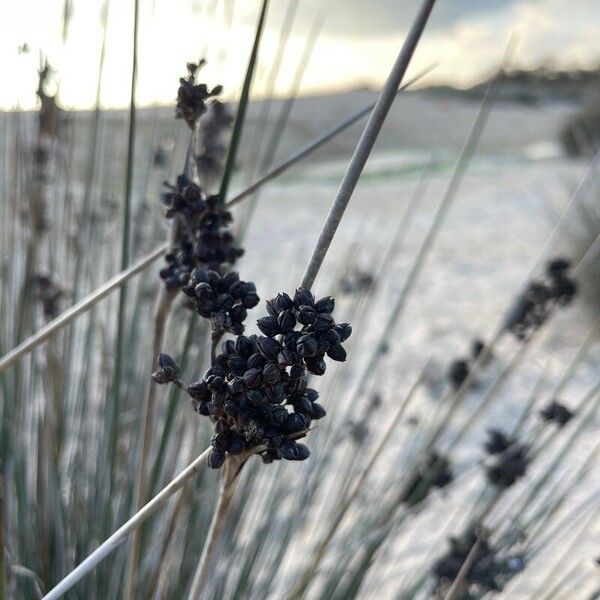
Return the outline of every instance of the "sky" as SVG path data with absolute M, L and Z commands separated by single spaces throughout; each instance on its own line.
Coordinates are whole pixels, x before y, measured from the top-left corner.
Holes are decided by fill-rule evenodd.
M 106 41 L 100 91 L 101 104 L 106 107 L 120 107 L 128 105 L 131 83 L 133 0 L 70 0 L 70 19 L 65 33 L 63 25 L 64 0 L 5 0 L 0 3 L 0 93 L 0 109 L 34 107 L 40 56 L 46 56 L 55 70 L 54 81 L 61 104 L 69 108 L 89 108 L 95 105 L 102 42 Z M 439 0 L 411 65 L 412 74 L 435 64 L 436 68 L 422 84 L 447 83 L 463 87 L 473 84 L 497 70 L 511 35 L 515 32 L 519 41 L 512 60 L 515 67 L 531 68 L 543 64 L 561 68 L 593 68 L 600 65 L 600 2 L 596 0 Z M 299 88 L 301 94 L 327 93 L 362 86 L 380 87 L 394 61 L 421 1 L 417 0 L 270 0 L 253 94 L 258 97 L 269 93 L 272 68 L 285 21 L 293 23 L 273 92 L 281 97 L 289 94 L 311 31 L 319 31 Z M 173 103 L 179 77 L 184 75 L 186 62 L 204 57 L 208 60 L 202 79 L 211 85 L 223 83 L 227 98 L 237 97 L 248 58 L 260 5 L 259 0 L 140 0 L 136 103 L 141 106 Z M 18 51 L 27 43 L 28 52 Z

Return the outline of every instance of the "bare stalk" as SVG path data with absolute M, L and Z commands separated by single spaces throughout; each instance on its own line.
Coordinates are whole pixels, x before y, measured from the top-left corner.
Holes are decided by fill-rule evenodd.
M 72 321 L 78 316 L 91 308 L 101 300 L 128 280 L 143 270 L 161 256 L 167 250 L 167 245 L 163 244 L 145 256 L 128 268 L 122 271 L 107 281 L 101 286 L 83 298 L 10 351 L 0 359 L 0 373 L 11 366 L 22 356 L 28 353 L 34 348 L 44 342 Z
M 342 501 L 330 527 L 317 549 L 313 558 L 290 593 L 290 599 L 301 599 L 307 588 L 313 575 L 347 512 L 363 488 L 368 477 L 381 454 L 383 449 L 398 426 L 415 393 L 421 384 L 424 372 L 424 368 L 416 381 L 401 404 L 380 441 L 362 472 L 351 493 Z
M 343 178 L 312 255 L 303 277 L 301 286 L 309 290 L 314 282 L 361 174 L 397 93 L 398 88 L 401 83 L 433 8 L 436 0 L 425 0 L 412 26 L 366 125 Z
M 144 416 L 141 423 L 142 427 L 142 445 L 140 463 L 134 491 L 133 506 L 138 511 L 144 504 L 148 491 L 148 463 L 153 436 L 156 407 L 156 398 L 158 390 L 158 384 L 151 379 L 144 408 Z M 164 344 L 166 325 L 175 296 L 174 292 L 167 291 L 163 288 L 159 295 L 154 322 L 154 331 L 152 353 L 152 369 Z M 126 580 L 125 585 L 124 598 L 132 598 L 134 594 L 135 584 L 139 562 L 142 527 L 134 532 L 131 550 L 129 554 Z
M 45 596 L 43 600 L 57 600 L 87 574 L 91 571 L 126 539 L 129 534 L 137 528 L 166 503 L 169 498 L 187 483 L 203 466 L 211 449 L 207 448 L 187 467 L 139 511 L 135 514 L 61 581 Z
M 228 513 L 239 481 L 238 477 L 248 457 L 233 456 L 229 455 L 224 465 L 218 502 L 214 512 L 209 531 L 198 567 L 194 575 L 188 599 L 195 600 L 199 599 L 206 584 L 225 525 Z

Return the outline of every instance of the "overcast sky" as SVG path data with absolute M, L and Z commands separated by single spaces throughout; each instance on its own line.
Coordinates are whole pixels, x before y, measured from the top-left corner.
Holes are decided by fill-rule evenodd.
M 544 63 L 564 67 L 592 67 L 600 64 L 600 0 L 439 0 L 411 67 L 414 72 L 434 63 L 440 64 L 428 80 L 466 86 L 496 70 L 512 32 L 517 32 L 520 41 L 514 58 L 515 65 L 529 67 Z M 246 65 L 259 5 L 258 0 L 140 0 L 141 5 L 137 99 L 141 105 L 172 102 L 186 62 L 205 55 L 210 63 L 204 75 L 208 83 L 223 83 L 228 94 L 235 97 Z M 363 85 L 377 86 L 385 78 L 419 5 L 419 0 L 297 0 L 293 25 L 275 91 L 281 95 L 288 92 L 312 26 L 323 18 L 321 31 L 302 82 L 301 93 L 325 92 Z M 61 102 L 72 107 L 91 107 L 94 101 L 103 28 L 100 17 L 105 0 L 72 0 L 72 16 L 65 45 L 61 37 L 63 0 L 5 0 L 0 3 L 0 99 L 0 107 L 32 106 L 35 101 L 36 71 L 40 52 L 47 54 L 56 68 Z M 133 0 L 110 0 L 102 97 L 104 106 L 125 106 L 129 99 Z M 291 0 L 270 0 L 267 26 L 260 54 L 260 66 L 254 91 L 257 95 L 264 94 L 283 22 Z M 31 52 L 18 55 L 19 45 L 27 42 Z

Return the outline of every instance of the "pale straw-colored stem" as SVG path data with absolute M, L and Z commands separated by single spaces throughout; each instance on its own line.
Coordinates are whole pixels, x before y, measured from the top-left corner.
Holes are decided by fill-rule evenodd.
M 363 470 L 350 494 L 342 501 L 334 518 L 325 536 L 317 548 L 311 561 L 302 574 L 299 580 L 292 590 L 289 596 L 290 600 L 302 597 L 310 583 L 311 579 L 338 529 L 348 511 L 362 490 L 368 478 L 388 441 L 399 425 L 408 407 L 423 379 L 424 368 L 403 401 Z
M 132 503 L 135 510 L 139 510 L 143 505 L 146 499 L 148 491 L 148 463 L 155 427 L 156 400 L 159 384 L 150 379 L 148 391 L 143 410 L 143 417 L 140 424 L 142 443 L 139 466 Z M 158 356 L 164 345 L 166 325 L 176 293 L 167 291 L 163 288 L 160 292 L 154 319 L 154 330 L 151 363 L 151 370 L 155 367 Z M 142 532 L 143 528 L 135 529 L 128 559 L 124 598 L 134 598 L 135 580 L 138 571 Z
M 200 561 L 194 576 L 188 597 L 189 600 L 197 600 L 201 598 L 202 592 L 209 578 L 210 573 L 226 522 L 230 507 L 233 500 L 240 473 L 247 459 L 243 457 L 228 455 L 224 465 L 219 496 L 209 530 L 208 536 L 204 546 Z
M 166 250 L 167 246 L 163 244 L 145 256 L 128 268 L 119 273 L 82 299 L 17 346 L 0 359 L 0 373 L 11 366 L 22 356 L 45 341 L 80 315 L 88 310 L 109 294 L 162 256 Z
M 166 503 L 168 499 L 186 484 L 205 464 L 210 448 L 206 448 L 200 455 L 149 502 L 135 514 L 50 591 L 44 596 L 44 600 L 55 600 L 59 598 L 69 590 L 88 573 L 92 570 L 121 544 L 125 541 L 129 534 L 137 528 Z
M 369 156 L 397 93 L 398 88 L 401 83 L 434 6 L 436 0 L 425 0 L 423 3 L 376 103 L 360 138 L 341 183 L 303 277 L 301 286 L 306 289 L 310 289 L 313 285 L 328 250 Z

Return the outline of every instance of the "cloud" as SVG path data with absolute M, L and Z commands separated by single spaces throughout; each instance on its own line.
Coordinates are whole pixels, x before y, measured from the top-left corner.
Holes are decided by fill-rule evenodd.
M 409 26 L 423 1 L 419 0 L 377 0 L 369 2 L 362 0 L 329 0 L 325 3 L 321 0 L 300 0 L 298 18 L 301 23 L 311 19 L 318 13 L 325 15 L 327 32 L 332 35 L 343 37 L 364 38 L 401 33 Z M 476 16 L 497 13 L 518 2 L 518 0 L 442 0 L 434 7 L 430 24 L 432 29 L 444 28 L 466 19 Z M 286 9 L 287 3 L 278 1 L 272 8 L 272 15 L 276 22 Z

